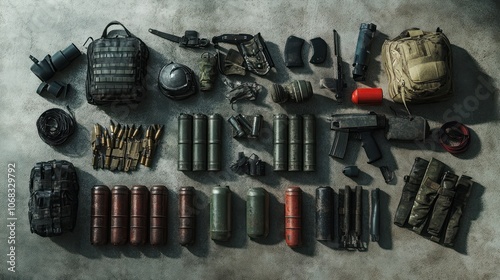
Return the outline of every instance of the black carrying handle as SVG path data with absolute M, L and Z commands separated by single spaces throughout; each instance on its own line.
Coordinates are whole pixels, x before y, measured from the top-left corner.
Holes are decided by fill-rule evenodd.
M 105 28 L 103 31 L 102 35 L 102 39 L 103 38 L 107 37 L 108 32 L 107 29 L 112 25 L 120 25 L 125 31 L 129 37 L 134 37 L 130 31 L 121 23 L 118 21 L 111 21 Z

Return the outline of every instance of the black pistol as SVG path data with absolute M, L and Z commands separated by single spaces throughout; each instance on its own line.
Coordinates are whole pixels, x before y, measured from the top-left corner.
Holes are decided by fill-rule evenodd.
M 351 133 L 358 134 L 363 143 L 362 145 L 368 157 L 368 163 L 373 163 L 382 157 L 381 153 L 372 135 L 372 131 L 379 129 L 385 128 L 386 124 L 386 119 L 384 115 L 380 115 L 373 112 L 368 113 L 370 114 L 340 114 L 332 115 L 330 120 L 331 124 L 331 130 L 335 131 L 334 140 L 329 155 L 338 158 L 344 158 L 348 142 L 349 136 Z

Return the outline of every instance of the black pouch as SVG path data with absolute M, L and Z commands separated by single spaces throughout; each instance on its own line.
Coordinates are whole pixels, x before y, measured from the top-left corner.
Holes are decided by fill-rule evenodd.
M 88 103 L 95 105 L 118 104 L 126 104 L 139 103 L 143 98 L 146 93 L 145 81 L 147 65 L 149 54 L 148 48 L 143 41 L 136 37 L 118 21 L 111 21 L 105 28 L 103 32 L 102 37 L 89 44 L 87 55 L 88 61 L 88 65 L 86 85 L 86 95 Z M 125 31 L 125 36 L 111 36 L 107 29 L 112 25 L 121 25 Z

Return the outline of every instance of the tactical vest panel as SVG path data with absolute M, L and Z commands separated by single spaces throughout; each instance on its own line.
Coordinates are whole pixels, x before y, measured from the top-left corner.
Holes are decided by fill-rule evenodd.
M 149 51 L 146 45 L 138 38 L 134 36 L 123 26 L 126 35 L 113 37 L 108 36 L 107 28 L 111 25 L 117 24 L 121 25 L 119 22 L 113 21 L 105 27 L 102 37 L 94 41 L 89 45 L 87 54 L 88 60 L 88 66 L 86 86 L 87 99 L 88 103 L 96 105 L 109 104 L 120 104 L 137 103 L 141 101 L 146 93 L 145 80 L 147 62 L 149 55 Z

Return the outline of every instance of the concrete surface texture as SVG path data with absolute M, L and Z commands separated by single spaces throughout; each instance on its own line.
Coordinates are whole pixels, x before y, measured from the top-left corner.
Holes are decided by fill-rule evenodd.
M 500 223 L 497 217 L 500 194 L 498 188 L 499 127 L 498 122 L 500 75 L 498 0 L 473 1 L 460 0 L 428 1 L 367 0 L 299 1 L 241 1 L 151 1 L 56 1 L 3 0 L 0 4 L 0 98 L 2 187 L 0 191 L 0 279 L 160 279 L 451 279 L 498 279 L 500 256 Z M 347 84 L 346 95 L 357 87 L 369 86 L 387 88 L 387 78 L 381 66 L 381 44 L 411 26 L 431 31 L 441 27 L 453 45 L 455 93 L 451 101 L 410 107 L 413 114 L 428 118 L 433 129 L 447 121 L 458 120 L 469 126 L 472 132 L 472 145 L 466 153 L 456 157 L 446 152 L 431 139 L 424 144 L 388 142 L 381 133 L 374 134 L 385 157 L 374 165 L 366 164 L 366 157 L 359 142 L 350 143 L 345 160 L 333 160 L 328 155 L 332 136 L 327 119 L 331 113 L 374 111 L 392 115 L 391 107 L 403 115 L 403 107 L 392 102 L 385 92 L 383 107 L 358 107 L 348 101 L 343 104 L 334 102 L 332 93 L 319 87 L 319 78 L 332 76 L 332 29 L 339 31 Z M 73 87 L 67 97 L 58 99 L 38 96 L 35 91 L 40 82 L 30 71 L 29 54 L 41 58 L 74 43 L 85 53 L 83 44 L 88 37 L 98 38 L 106 24 L 113 20 L 119 20 L 148 45 L 151 52 L 147 75 L 148 96 L 139 106 L 99 107 L 87 104 L 85 97 L 86 55 L 82 56 L 55 78 Z M 219 77 L 214 91 L 198 94 L 184 101 L 175 102 L 161 95 L 156 86 L 158 72 L 165 63 L 172 60 L 189 66 L 198 74 L 197 60 L 205 50 L 183 49 L 148 32 L 148 27 L 180 35 L 186 30 L 197 30 L 202 38 L 229 33 L 261 33 L 268 45 L 276 66 L 267 76 L 230 77 L 232 81 L 256 81 L 267 89 L 254 101 L 242 101 L 232 110 L 224 95 L 228 90 Z M 475 181 L 454 250 L 442 247 L 392 223 L 404 180 L 416 156 L 428 159 L 434 157 L 444 162 L 457 173 L 471 176 Z M 168 244 L 157 249 L 150 246 L 94 247 L 89 244 L 90 188 L 97 184 L 113 185 L 164 184 L 169 188 Z M 362 185 L 365 190 L 363 197 L 368 206 L 368 190 L 378 187 L 382 190 L 381 242 L 369 242 L 367 252 L 350 252 L 338 250 L 338 235 L 332 243 L 316 243 L 314 235 L 314 197 L 317 186 L 332 186 L 336 192 L 345 185 Z M 80 180 L 79 215 L 75 231 L 56 238 L 42 238 L 29 232 L 27 203 L 29 198 L 28 182 L 31 168 L 37 162 L 52 159 L 67 159 L 77 167 Z M 223 171 L 213 173 L 177 172 L 177 116 L 181 113 L 220 113 L 226 118 L 233 114 L 262 114 L 266 122 L 258 140 L 235 140 L 230 137 L 229 125 L 224 123 Z M 228 168 L 240 152 L 255 153 L 268 163 L 272 163 L 272 116 L 276 113 L 317 114 L 317 172 L 273 173 L 269 167 L 266 176 L 258 179 L 233 174 Z M 152 167 L 128 173 L 93 170 L 91 166 L 90 132 L 94 122 L 107 125 L 110 119 L 127 124 L 165 124 L 166 130 Z M 75 134 L 64 146 L 50 147 L 39 139 L 35 126 L 38 115 L 50 108 L 63 108 L 68 106 L 74 111 L 79 126 Z M 208 236 L 210 188 L 217 185 L 229 185 L 233 193 L 233 233 L 229 242 L 214 243 Z M 257 242 L 250 240 L 245 234 L 245 201 L 248 188 L 262 186 L 271 193 L 271 221 L 269 238 Z M 185 248 L 177 244 L 177 191 L 180 186 L 193 186 L 197 189 L 198 230 L 195 246 Z M 293 251 L 284 243 L 284 189 L 291 185 L 298 185 L 304 190 L 303 207 L 304 246 Z M 291 34 L 307 40 L 302 56 L 308 61 L 313 52 L 308 40 L 320 36 L 329 44 L 328 60 L 322 65 L 305 64 L 304 68 L 291 70 L 285 67 L 283 57 L 285 41 Z M 351 79 L 352 64 L 359 26 L 361 22 L 376 23 L 379 31 L 373 43 L 367 82 L 357 84 Z M 273 83 L 286 83 L 296 79 L 312 81 L 315 96 L 304 104 L 273 104 L 269 92 Z M 16 183 L 15 228 L 15 273 L 9 271 L 9 241 L 7 198 L 7 166 L 10 162 L 15 164 Z M 342 167 L 355 164 L 362 170 L 362 175 L 355 181 L 342 175 Z M 395 170 L 396 178 L 390 185 L 385 183 L 379 170 L 382 164 Z M 363 208 L 363 239 L 368 241 L 368 207 Z

